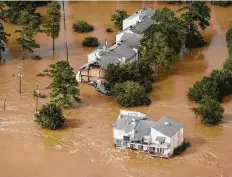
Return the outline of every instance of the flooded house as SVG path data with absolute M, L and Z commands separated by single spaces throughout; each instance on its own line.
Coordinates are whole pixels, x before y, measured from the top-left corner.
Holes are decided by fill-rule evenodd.
M 96 82 L 99 80 L 104 80 L 105 75 L 104 71 L 110 63 L 114 64 L 121 63 L 132 62 L 138 60 L 138 45 L 134 44 L 131 44 L 129 41 L 125 40 L 124 41 L 118 42 L 112 46 L 108 48 L 105 47 L 107 46 L 101 47 L 99 47 L 94 51 L 88 55 L 88 63 L 81 67 L 78 72 L 76 78 L 78 82 Z
M 115 147 L 128 148 L 147 152 L 149 155 L 153 156 L 169 158 L 173 155 L 174 149 L 182 145 L 184 141 L 183 134 L 183 126 L 167 116 L 163 116 L 160 120 L 156 121 L 147 120 L 145 113 L 131 111 L 121 110 L 117 120 L 113 128 L 113 134 Z
M 153 18 L 151 17 L 153 16 L 155 12 L 154 10 L 150 8 L 144 7 L 144 8 L 138 11 L 137 11 L 125 19 L 123 21 L 123 30 L 124 30 L 132 25 L 134 25 L 139 21 L 145 17 Z
M 139 58 L 140 41 L 142 38 L 142 34 L 149 26 L 153 24 L 153 20 L 151 18 L 155 12 L 150 8 L 144 8 L 134 13 L 123 21 L 123 31 L 122 31 L 116 35 L 116 43 L 108 48 L 106 42 L 104 46 L 100 46 L 95 50 L 88 55 L 88 63 L 79 68 L 78 72 L 75 79 L 79 82 L 95 82 L 104 80 L 105 73 L 104 72 L 106 68 L 110 63 L 114 64 L 121 63 L 132 62 L 138 60 Z

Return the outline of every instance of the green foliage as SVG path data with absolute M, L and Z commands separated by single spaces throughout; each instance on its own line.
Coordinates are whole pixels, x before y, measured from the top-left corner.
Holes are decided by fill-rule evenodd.
M 232 55 L 232 25 L 230 25 L 230 26 L 226 33 L 226 37 L 227 45 L 229 52 L 230 55 Z
M 1 52 L 4 52 L 6 47 L 5 44 L 7 43 L 8 39 L 8 37 L 11 35 L 5 32 L 3 24 L 0 22 L 0 61 L 2 59 Z
M 107 28 L 106 31 L 107 32 L 113 32 L 111 28 Z
M 137 82 L 142 86 L 143 86 L 146 92 L 150 92 L 152 89 L 153 76 L 153 71 L 150 64 L 149 63 L 142 60 L 138 60 L 140 61 L 135 61 L 131 63 L 121 64 L 113 65 L 115 64 L 109 64 L 106 69 L 105 72 L 105 78 L 108 86 L 107 90 L 111 91 L 115 84 L 118 83 L 122 83 L 128 81 L 132 81 Z
M 86 22 L 87 21 L 81 20 L 77 20 L 79 21 L 76 21 L 73 25 L 74 32 L 85 33 L 85 32 L 89 32 L 94 30 L 94 26 L 91 25 Z
M 122 9 L 124 10 L 115 10 L 115 15 L 114 13 L 111 17 L 111 21 L 113 21 L 115 26 L 121 30 L 123 29 L 123 20 L 127 18 L 128 16 L 127 12 L 125 11 L 127 10 Z
M 54 40 L 58 38 L 59 37 L 60 29 L 60 23 L 61 15 L 60 11 L 61 7 L 58 3 L 59 2 L 54 1 L 48 4 L 47 13 L 48 15 L 46 23 L 44 25 L 44 31 L 47 35 L 53 39 L 53 51 L 54 49 Z
M 226 60 L 224 63 L 224 69 L 226 70 L 230 70 L 228 71 L 232 72 L 232 55 L 230 55 Z
M 6 12 L 7 18 L 11 23 L 17 24 L 21 24 L 19 20 L 18 21 L 19 15 L 23 12 L 21 11 L 26 11 L 31 15 L 35 15 L 35 18 L 37 18 L 37 25 L 41 24 L 40 23 L 40 14 L 36 14 L 34 13 L 37 7 L 41 5 L 40 4 L 39 2 L 21 1 L 4 1 L 5 4 L 7 4 L 8 8 Z
M 223 118 L 224 109 L 220 106 L 219 102 L 216 101 L 206 97 L 202 100 L 201 104 L 197 105 L 199 106 L 195 108 L 192 108 L 192 110 L 196 116 L 200 116 L 202 122 L 209 125 L 217 125 Z
M 179 9 L 179 11 L 183 11 L 185 12 L 181 14 L 181 18 L 185 21 L 186 25 L 187 30 L 188 28 L 187 34 L 186 45 L 188 48 L 192 48 L 199 47 L 203 46 L 205 43 L 202 36 L 199 32 L 198 29 L 198 25 L 203 31 L 208 25 L 209 27 L 209 21 L 211 17 L 210 14 L 211 10 L 210 9 L 206 4 L 206 2 L 200 1 L 190 1 L 185 3 L 183 8 Z
M 180 146 L 174 149 L 173 155 L 179 155 L 183 152 L 189 147 L 191 147 L 191 142 L 184 140 L 183 144 Z
M 64 124 L 65 119 L 62 113 L 62 111 L 60 107 L 53 103 L 48 104 L 44 105 L 43 105 L 39 110 L 37 114 L 35 114 L 36 119 L 35 120 L 42 128 L 51 129 L 49 130 L 54 130 L 62 127 Z
M 53 79 L 49 86 L 51 90 L 50 96 L 52 102 L 57 103 L 61 106 L 68 107 L 74 106 L 78 103 L 80 102 L 79 93 L 79 85 L 77 81 L 76 82 L 75 74 L 72 67 L 71 67 L 67 61 L 62 60 L 57 62 L 56 64 L 50 64 L 49 76 Z
M 87 37 L 83 40 L 82 44 L 83 46 L 92 47 L 96 47 L 100 45 L 98 41 L 98 38 L 90 36 L 88 37 Z
M 148 35 L 148 39 L 152 36 L 159 31 L 166 35 L 168 44 L 174 48 L 177 53 L 181 52 L 180 51 L 180 49 L 185 42 L 186 35 L 187 31 L 184 21 L 179 18 L 176 17 L 174 12 L 171 10 L 167 8 L 164 8 L 160 10 L 157 10 L 152 19 L 159 23 L 157 24 L 152 25 L 152 27 L 145 32 L 145 36 L 146 35 L 150 33 L 150 35 Z
M 205 97 L 219 101 L 222 101 L 222 98 L 227 95 L 232 93 L 232 74 L 230 71 L 226 70 L 215 70 L 209 75 L 211 76 L 205 76 L 201 81 L 197 81 L 193 86 L 193 87 L 189 89 L 188 94 L 188 98 L 197 102 L 201 102 Z
M 226 1 L 222 0 L 224 1 L 211 1 L 211 4 L 216 6 L 227 7 L 232 4 L 232 2 L 230 1 Z
M 131 107 L 145 105 L 149 105 L 151 101 L 150 100 L 147 96 L 145 90 L 142 86 L 139 85 L 139 83 L 131 81 L 126 81 L 128 82 L 114 84 L 116 85 L 114 86 L 113 90 L 113 94 L 119 104 L 125 107 Z
M 19 23 L 23 25 L 22 26 L 21 30 L 16 30 L 15 32 L 20 34 L 20 37 L 16 39 L 16 41 L 20 46 L 21 44 L 22 50 L 22 57 L 24 60 L 25 50 L 31 52 L 31 53 L 33 52 L 33 48 L 38 48 L 40 47 L 35 41 L 33 38 L 39 31 L 40 33 L 40 28 L 37 22 L 37 19 L 35 15 L 31 15 L 28 11 L 21 11 L 21 13 L 18 18 Z
M 169 71 L 170 69 L 170 65 L 174 63 L 175 63 L 176 59 L 177 59 L 177 55 L 173 47 L 169 45 L 168 40 L 168 38 L 164 33 L 160 32 L 156 32 L 153 37 L 148 40 L 147 47 L 144 47 L 141 53 L 142 58 L 155 64 L 159 67 L 162 67 L 164 71 Z

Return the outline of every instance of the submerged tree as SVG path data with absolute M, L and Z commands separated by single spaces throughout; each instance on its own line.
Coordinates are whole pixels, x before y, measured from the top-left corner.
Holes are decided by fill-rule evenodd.
M 46 23 L 44 25 L 45 30 L 44 31 L 47 35 L 53 39 L 53 52 L 55 49 L 54 45 L 56 39 L 59 37 L 60 29 L 60 23 L 61 15 L 60 11 L 61 7 L 56 1 L 54 1 L 48 4 L 47 13 L 48 15 Z
M 143 87 L 139 85 L 139 83 L 131 81 L 129 81 L 122 83 L 118 83 L 114 86 L 113 93 L 114 96 L 119 104 L 125 107 L 132 107 L 144 105 L 149 105 L 151 102 L 149 98 L 148 98 L 144 88 Z
M 187 47 L 191 48 L 200 47 L 204 45 L 205 43 L 202 36 L 198 30 L 198 26 L 199 27 L 203 30 L 205 30 L 206 27 L 209 26 L 209 21 L 211 17 L 210 14 L 211 10 L 210 9 L 206 4 L 206 2 L 200 1 L 190 1 L 185 3 L 183 8 L 179 9 L 179 11 L 183 11 L 185 12 L 181 14 L 181 18 L 185 21 L 187 29 L 188 29 L 187 34 L 187 38 L 186 43 Z
M 1 1 L 0 4 L 0 61 L 2 58 L 1 52 L 4 52 L 6 47 L 5 44 L 7 43 L 8 39 L 8 38 L 10 35 L 11 34 L 6 33 L 3 25 L 1 21 L 3 20 L 4 22 L 6 19 L 6 11 L 4 9 L 4 5 Z
M 50 65 L 50 69 L 48 73 L 48 75 L 52 78 L 52 82 L 50 83 L 49 87 L 51 90 L 50 96 L 52 102 L 57 103 L 61 106 L 66 107 L 74 106 L 81 101 L 79 97 L 79 91 L 80 93 L 78 81 L 76 81 L 75 74 L 72 67 L 71 67 L 67 61 L 63 60 L 59 61 L 55 64 Z
M 22 28 L 19 30 L 14 31 L 20 35 L 20 37 L 16 39 L 17 43 L 22 46 L 22 57 L 24 60 L 25 56 L 25 51 L 29 51 L 31 53 L 33 52 L 33 48 L 39 48 L 40 46 L 35 42 L 34 37 L 40 30 L 38 23 L 38 20 L 35 15 L 31 15 L 28 11 L 22 11 L 18 20 L 21 25 L 22 23 Z
M 19 20 L 20 16 L 18 15 L 22 13 L 22 11 L 28 11 L 30 15 L 35 15 L 35 18 L 37 18 L 37 23 L 40 24 L 40 15 L 39 13 L 35 13 L 36 8 L 42 4 L 46 3 L 46 1 L 42 2 L 34 1 L 35 2 L 29 1 L 4 1 L 4 2 L 8 7 L 6 13 L 7 11 L 7 20 L 14 24 L 21 24 Z
M 167 36 L 167 38 L 169 45 L 173 47 L 177 53 L 179 53 L 181 48 L 185 43 L 187 30 L 186 27 L 185 22 L 181 19 L 175 16 L 175 12 L 171 10 L 168 8 L 164 8 L 160 10 L 157 10 L 152 18 L 152 19 L 158 23 L 158 24 L 151 25 L 153 26 L 145 32 L 145 38 L 147 35 L 147 33 L 153 34 L 153 35 L 159 31 L 160 31 Z M 148 34 L 148 38 L 149 40 L 149 36 Z
M 165 35 L 161 32 L 156 32 L 153 37 L 149 39 L 146 47 L 144 47 L 141 53 L 143 59 L 155 64 L 157 67 L 156 71 L 159 72 L 159 68 L 162 67 L 164 71 L 166 71 L 170 70 L 170 65 L 174 63 L 176 61 L 177 55 L 175 51 L 168 43 L 168 39 L 166 35 Z
M 217 125 L 223 118 L 224 109 L 220 106 L 220 103 L 215 100 L 213 100 L 209 98 L 204 98 L 199 106 L 195 108 L 192 108 L 193 113 L 197 116 L 200 116 L 202 122 L 209 125 Z
M 37 122 L 42 128 L 46 128 L 52 130 L 54 130 L 62 127 L 64 123 L 65 119 L 62 113 L 62 111 L 60 107 L 53 103 L 48 104 L 44 105 L 39 109 L 38 113 L 36 113 L 35 118 L 36 116 L 35 122 Z
M 115 10 L 115 15 L 114 13 L 111 17 L 111 21 L 113 21 L 116 27 L 120 29 L 121 31 L 123 28 L 123 20 L 127 18 L 128 16 L 127 12 L 125 11 L 127 10 Z

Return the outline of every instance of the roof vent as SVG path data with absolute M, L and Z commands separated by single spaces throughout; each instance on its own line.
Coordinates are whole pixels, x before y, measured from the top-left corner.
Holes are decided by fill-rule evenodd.
M 166 126 L 170 126 L 170 123 L 169 122 L 165 122 L 164 123 Z

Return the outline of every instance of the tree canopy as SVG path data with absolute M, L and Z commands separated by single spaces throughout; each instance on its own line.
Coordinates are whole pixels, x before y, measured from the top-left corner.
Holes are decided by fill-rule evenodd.
M 44 25 L 44 31 L 47 35 L 53 39 L 53 50 L 55 49 L 54 45 L 55 38 L 56 40 L 59 36 L 60 30 L 60 23 L 61 15 L 60 11 L 61 7 L 56 1 L 54 1 L 48 4 L 47 13 L 48 15 L 47 20 Z
M 202 80 L 198 81 L 194 84 L 192 88 L 189 89 L 188 94 L 189 99 L 193 100 L 197 102 L 201 102 L 205 97 L 219 101 L 222 101 L 222 98 L 227 95 L 232 93 L 232 74 L 230 71 L 226 70 L 213 70 L 210 76 L 205 76 Z
M 22 46 L 22 57 L 24 60 L 25 50 L 33 53 L 33 48 L 39 48 L 40 46 L 35 42 L 34 37 L 39 31 L 40 33 L 40 28 L 37 22 L 38 22 L 38 20 L 35 15 L 31 14 L 27 11 L 21 11 L 21 12 L 18 18 L 19 23 L 22 24 L 22 28 L 19 30 L 14 31 L 19 34 L 20 34 L 20 37 L 16 39 L 16 42 L 20 45 Z
M 226 60 L 224 63 L 224 69 L 226 70 L 230 70 L 228 71 L 232 72 L 232 55 L 230 55 Z
M 115 65 L 113 64 L 109 64 L 106 69 L 105 72 L 105 77 L 109 92 L 112 89 L 116 83 L 122 83 L 128 81 L 132 81 L 137 82 L 142 86 L 143 86 L 146 92 L 150 92 L 152 89 L 153 76 L 153 71 L 150 64 L 149 63 L 142 60 L 138 60 L 131 63 L 119 64 Z
M 224 110 L 216 100 L 213 100 L 207 97 L 202 100 L 201 104 L 198 105 L 198 107 L 192 108 L 193 113 L 197 116 L 200 116 L 202 122 L 209 125 L 217 125 L 223 118 L 223 116 Z
M 6 47 L 5 44 L 7 43 L 8 39 L 8 37 L 11 35 L 5 32 L 3 24 L 2 24 L 0 20 L 0 61 L 2 58 L 1 52 L 4 52 Z
M 185 11 L 181 14 L 181 18 L 185 21 L 186 25 L 187 30 L 188 29 L 187 33 L 186 42 L 186 46 L 190 48 L 194 48 L 203 46 L 205 43 L 202 36 L 198 30 L 198 26 L 199 27 L 203 30 L 205 30 L 208 25 L 209 27 L 209 21 L 211 17 L 210 14 L 211 10 L 210 9 L 206 4 L 206 2 L 202 1 L 189 1 L 184 4 L 183 8 L 179 9 L 179 11 Z
M 35 120 L 42 128 L 46 128 L 52 130 L 54 130 L 62 127 L 64 124 L 65 119 L 62 113 L 62 112 L 61 108 L 57 105 L 53 103 L 49 103 L 51 104 L 41 105 L 43 106 L 39 109 L 38 113 L 35 114 L 36 119 Z
M 125 107 L 131 107 L 145 105 L 149 105 L 151 101 L 150 100 L 147 96 L 147 95 L 144 88 L 143 87 L 139 85 L 139 83 L 131 81 L 126 81 L 128 82 L 114 84 L 116 85 L 114 86 L 113 90 L 113 94 L 119 104 Z
M 125 11 L 127 10 L 122 9 L 124 10 L 115 10 L 115 15 L 114 13 L 111 17 L 111 21 L 113 21 L 116 27 L 120 29 L 121 31 L 123 28 L 123 20 L 127 18 L 128 16 L 127 12 Z
M 60 105 L 60 106 L 67 107 L 74 106 L 78 103 L 80 102 L 79 93 L 80 91 L 78 82 L 76 81 L 75 74 L 72 67 L 71 67 L 67 61 L 61 60 L 62 61 L 57 61 L 57 63 L 53 64 L 50 65 L 50 70 L 48 71 L 48 75 L 52 78 L 52 82 L 50 83 L 49 87 L 51 90 L 50 94 L 51 100 L 51 101 Z
M 40 21 L 40 14 L 37 13 L 37 14 L 34 13 L 37 7 L 41 5 L 41 2 L 23 1 L 4 1 L 5 4 L 7 4 L 8 8 L 6 12 L 7 12 L 7 19 L 12 23 L 17 24 L 21 24 L 19 20 L 18 21 L 19 16 L 22 12 L 23 11 L 29 11 L 27 12 L 31 15 L 35 15 L 35 18 L 37 18 L 37 22 L 39 25 Z M 45 3 L 44 1 L 43 3 Z
M 174 63 L 176 61 L 177 57 L 177 55 L 174 48 L 170 46 L 168 42 L 168 38 L 164 33 L 160 32 L 156 32 L 153 37 L 150 38 L 147 43 L 146 48 L 145 46 L 141 52 L 141 55 L 144 60 L 149 61 L 157 66 L 157 72 L 159 72 L 159 68 L 162 67 L 164 71 L 166 71 L 170 70 L 170 65 Z
M 164 8 L 160 10 L 157 10 L 152 18 L 152 19 L 158 23 L 152 26 L 154 27 L 150 28 L 153 34 L 153 36 L 155 32 L 160 31 L 167 36 L 167 38 L 169 45 L 173 47 L 178 54 L 183 44 L 185 44 L 185 38 L 187 31 L 185 24 L 185 22 L 181 19 L 175 16 L 175 12 L 174 12 L 168 8 Z M 147 32 L 144 33 L 147 34 Z

